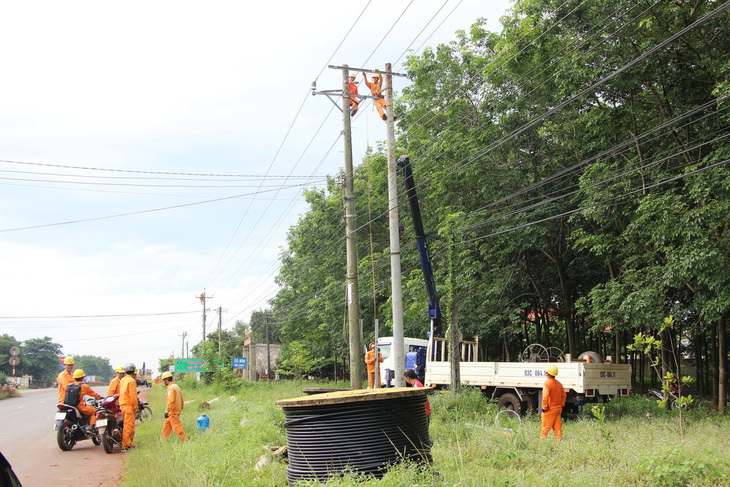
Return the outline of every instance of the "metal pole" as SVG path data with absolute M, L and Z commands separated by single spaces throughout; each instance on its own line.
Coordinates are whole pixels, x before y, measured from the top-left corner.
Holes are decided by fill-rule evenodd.
M 405 365 L 404 334 L 401 273 L 399 223 L 397 177 L 397 169 L 395 148 L 392 77 L 390 73 L 392 65 L 388 62 L 385 66 L 385 89 L 387 121 L 388 171 L 389 217 L 390 252 L 391 258 L 391 273 L 393 325 L 393 342 L 392 351 L 394 359 L 395 387 L 401 387 L 405 385 L 404 379 Z
M 222 307 L 219 307 L 219 354 L 221 353 L 222 337 Z
M 349 76 L 347 66 L 343 66 L 342 73 L 343 86 L 342 95 L 342 104 L 344 125 L 345 163 L 345 216 L 347 259 L 347 289 L 350 359 L 350 380 L 352 389 L 362 389 L 361 343 L 359 332 L 359 299 L 357 265 L 356 224 L 352 151 L 350 108 L 349 101 L 350 97 L 348 80 Z

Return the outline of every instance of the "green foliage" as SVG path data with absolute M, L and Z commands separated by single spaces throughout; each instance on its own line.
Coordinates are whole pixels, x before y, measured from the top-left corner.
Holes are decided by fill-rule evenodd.
M 159 364 L 158 371 L 161 373 L 166 372 L 170 370 L 170 367 L 175 365 L 175 359 L 172 357 L 167 357 L 169 358 L 165 358 L 159 359 Z
M 651 485 L 668 486 L 713 485 L 719 485 L 723 478 L 727 479 L 728 465 L 727 461 L 713 462 L 712 458 L 719 456 L 717 451 L 708 449 L 703 451 L 690 453 L 680 445 L 676 444 L 668 449 L 664 448 L 640 457 L 638 469 L 647 483 Z
M 75 365 L 75 369 L 82 369 L 87 376 L 96 376 L 98 381 L 108 381 L 114 376 L 114 369 L 107 358 L 100 357 L 89 355 L 78 355 L 74 357 Z
M 35 380 L 44 380 L 49 382 L 57 376 L 60 371 L 59 364 L 59 358 L 61 355 L 61 345 L 52 342 L 50 337 L 37 338 L 24 341 L 20 352 L 26 357 L 28 365 L 25 369 L 26 374 L 32 375 Z
M 278 372 L 284 376 L 293 376 L 301 380 L 307 374 L 314 373 L 320 369 L 322 365 L 322 359 L 318 358 L 313 352 L 309 343 L 299 341 L 295 341 L 288 344 L 278 362 Z

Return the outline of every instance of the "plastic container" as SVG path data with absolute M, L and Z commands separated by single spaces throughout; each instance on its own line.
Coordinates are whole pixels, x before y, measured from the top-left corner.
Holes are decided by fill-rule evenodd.
M 210 420 L 205 414 L 201 414 L 197 419 L 197 430 L 202 432 L 206 430 L 209 426 Z

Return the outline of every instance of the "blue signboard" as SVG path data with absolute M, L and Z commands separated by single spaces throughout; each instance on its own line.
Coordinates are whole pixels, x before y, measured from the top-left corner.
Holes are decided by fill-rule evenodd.
M 232 362 L 232 368 L 235 369 L 247 369 L 247 358 L 245 357 L 233 357 Z

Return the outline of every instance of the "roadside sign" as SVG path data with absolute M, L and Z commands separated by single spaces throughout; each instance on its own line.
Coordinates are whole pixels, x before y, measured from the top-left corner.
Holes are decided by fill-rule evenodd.
M 175 372 L 178 373 L 203 372 L 204 368 L 204 363 L 203 359 L 195 358 L 189 358 L 187 359 L 175 359 Z
M 19 361 L 20 361 L 18 356 L 17 356 L 14 355 L 9 358 L 9 364 L 14 367 L 18 365 L 19 365 Z
M 12 356 L 16 356 L 18 355 L 20 351 L 19 347 L 15 346 L 14 346 L 10 348 L 10 353 Z
M 247 358 L 245 357 L 233 357 L 232 362 L 232 368 L 235 369 L 247 369 Z

